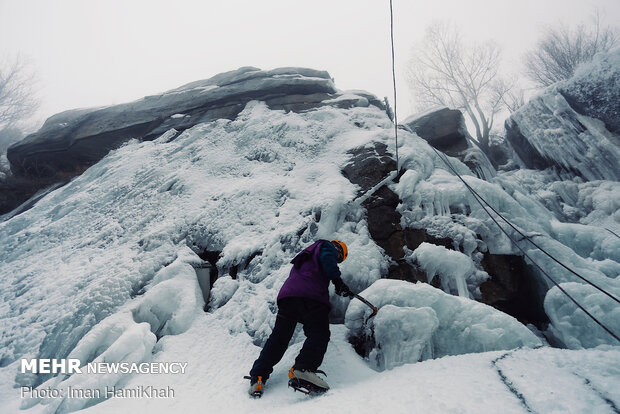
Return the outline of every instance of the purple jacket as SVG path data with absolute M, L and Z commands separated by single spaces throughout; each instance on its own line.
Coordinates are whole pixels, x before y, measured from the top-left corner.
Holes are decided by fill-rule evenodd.
M 288 297 L 303 297 L 319 301 L 330 306 L 328 289 L 330 279 L 324 268 L 329 268 L 331 278 L 340 277 L 340 273 L 337 267 L 335 259 L 336 255 L 336 250 L 328 240 L 318 240 L 298 254 L 291 262 L 293 265 L 288 278 L 283 285 L 278 295 L 277 300 Z M 324 263 L 327 261 L 333 261 L 333 263 Z M 323 246 L 323 242 L 328 244 Z M 332 249 L 334 254 L 330 254 Z

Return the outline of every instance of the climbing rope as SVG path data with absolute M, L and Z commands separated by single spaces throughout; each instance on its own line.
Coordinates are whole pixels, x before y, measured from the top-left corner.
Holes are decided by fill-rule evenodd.
M 393 10 L 392 4 L 392 0 L 390 0 L 390 23 L 391 45 L 392 69 L 393 87 L 394 95 L 394 100 L 393 104 L 394 108 L 393 112 L 394 118 L 395 140 L 396 169 L 397 175 L 399 171 L 398 137 L 397 105 L 396 98 L 397 90 L 396 86 L 395 67 L 394 37 Z
M 605 229 L 614 235 L 618 238 L 620 238 L 620 236 L 611 230 L 607 228 L 605 228 Z
M 618 303 L 620 303 L 620 299 L 616 298 L 616 297 L 570 268 L 561 262 L 536 243 L 528 236 L 523 233 L 509 221 L 500 213 L 496 210 L 481 196 L 459 176 L 461 180 L 474 195 L 478 201 L 479 198 L 485 204 L 506 223 L 521 236 L 550 258 L 588 284 L 594 287 Z M 442 159 L 457 175 L 458 174 L 447 161 Z
M 581 305 L 563 288 L 539 265 L 533 260 L 517 242 L 499 223 L 486 208 L 482 202 L 488 205 L 488 203 L 472 188 L 452 166 L 447 159 L 447 157 L 444 159 L 436 149 L 431 146 L 437 155 L 452 171 L 464 184 L 470 191 L 476 200 L 484 210 L 500 229 L 523 254 L 532 263 L 565 295 L 579 308 L 614 338 L 620 343 L 620 338 Z M 618 300 L 603 290 L 599 288 L 604 293 L 605 293 L 613 299 L 617 301 Z M 502 215 L 493 209 L 504 221 L 508 222 Z

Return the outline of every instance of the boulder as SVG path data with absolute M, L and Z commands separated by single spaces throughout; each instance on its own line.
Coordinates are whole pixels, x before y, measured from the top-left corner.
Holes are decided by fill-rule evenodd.
M 470 145 L 471 138 L 467 131 L 463 114 L 458 110 L 445 108 L 432 109 L 424 113 L 413 115 L 406 119 L 402 125 L 406 129 L 415 133 L 426 141 L 433 147 L 449 156 L 457 158 L 468 166 L 480 178 L 487 180 L 496 175 L 495 167 L 484 152 L 477 147 Z
M 466 128 L 463 116 L 460 111 L 447 108 L 442 108 L 431 110 L 423 114 L 414 115 L 406 119 L 403 124 L 435 148 L 451 156 L 457 156 L 469 147 L 467 138 L 468 134 Z
M 196 81 L 158 95 L 149 96 L 130 103 L 100 108 L 83 109 L 67 111 L 50 117 L 39 131 L 9 148 L 7 155 L 15 174 L 33 177 L 52 177 L 60 173 L 70 174 L 82 170 L 95 163 L 113 149 L 132 138 L 151 140 L 171 129 L 180 132 L 197 124 L 218 119 L 234 119 L 251 99 L 265 101 L 270 108 L 299 112 L 326 105 L 341 107 L 366 106 L 371 104 L 383 108 L 383 104 L 376 98 L 364 93 L 338 93 L 329 74 L 324 71 L 302 68 L 282 68 L 265 71 L 251 67 L 244 67 L 233 71 L 220 74 L 206 80 Z
M 607 130 L 618 136 L 620 132 L 620 48 L 608 53 L 601 53 L 595 56 L 592 62 L 578 68 L 570 80 L 559 84 L 557 90 L 566 100 L 573 109 L 580 114 L 597 119 L 603 122 Z
M 387 145 L 376 141 L 373 146 L 360 147 L 348 152 L 351 156 L 350 161 L 342 168 L 342 174 L 351 182 L 359 186 L 358 196 L 360 196 L 375 186 L 396 169 L 396 163 L 391 153 L 387 152 Z

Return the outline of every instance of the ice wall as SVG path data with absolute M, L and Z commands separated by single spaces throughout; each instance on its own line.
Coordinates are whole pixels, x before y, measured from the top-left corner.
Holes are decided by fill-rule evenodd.
M 620 47 L 607 53 L 598 54 L 591 62 L 583 64 L 570 79 L 555 84 L 549 87 L 511 115 L 505 124 L 507 132 L 506 138 L 528 168 L 543 169 L 552 166 L 571 175 L 577 175 L 587 180 L 620 180 L 620 128 L 618 122 L 620 103 Z

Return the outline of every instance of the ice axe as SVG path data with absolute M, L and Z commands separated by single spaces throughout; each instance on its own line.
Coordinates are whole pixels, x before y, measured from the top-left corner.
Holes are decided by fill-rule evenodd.
M 373 305 L 368 301 L 364 298 L 357 294 L 352 294 L 353 297 L 356 298 L 368 306 L 372 309 L 372 313 L 366 318 L 365 323 L 367 323 L 369 319 L 373 317 L 377 314 L 378 310 L 378 308 Z

